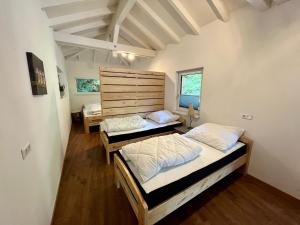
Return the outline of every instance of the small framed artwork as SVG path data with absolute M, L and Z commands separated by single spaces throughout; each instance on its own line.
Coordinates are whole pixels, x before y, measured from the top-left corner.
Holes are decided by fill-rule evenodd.
M 65 94 L 65 88 L 64 75 L 62 70 L 57 66 L 58 82 L 60 94 L 60 97 L 63 98 Z
M 30 78 L 32 90 L 32 94 L 35 95 L 45 95 L 47 94 L 47 90 L 46 83 L 45 74 L 44 70 L 43 61 L 41 60 L 31 52 L 26 52 L 27 59 L 29 71 Z
M 80 78 L 76 78 L 76 86 L 77 94 L 98 94 L 100 91 L 100 83 L 99 79 L 92 79 Z

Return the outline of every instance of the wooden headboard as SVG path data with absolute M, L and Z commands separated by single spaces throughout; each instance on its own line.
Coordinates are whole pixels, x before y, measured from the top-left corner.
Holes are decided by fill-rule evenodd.
M 139 114 L 143 116 L 148 113 L 155 111 L 164 109 L 165 76 L 165 73 L 148 71 L 140 71 L 128 69 L 123 69 L 100 67 L 100 83 L 101 87 L 100 91 L 101 97 L 102 117 L 106 117 L 125 116 L 135 114 Z

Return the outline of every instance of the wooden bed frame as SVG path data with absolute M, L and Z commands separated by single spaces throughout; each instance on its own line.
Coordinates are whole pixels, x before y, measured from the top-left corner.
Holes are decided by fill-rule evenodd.
M 100 76 L 100 83 L 101 87 L 100 89 L 102 113 L 102 117 L 103 119 L 111 117 L 122 117 L 130 115 L 138 114 L 144 117 L 148 113 L 164 109 L 165 76 L 164 72 L 143 71 L 128 69 L 124 69 L 101 67 L 99 68 Z M 132 143 L 156 136 L 164 135 L 172 133 L 174 132 L 172 131 L 142 137 L 109 144 L 106 134 L 104 132 L 100 132 L 101 139 L 106 151 L 107 163 L 110 164 L 110 153 L 115 151 L 127 144 Z
M 240 138 L 240 141 L 246 144 L 247 148 L 247 153 L 234 161 L 228 164 L 189 187 L 172 197 L 149 210 L 148 206 L 141 193 L 138 187 L 130 173 L 127 168 L 117 154 L 115 154 L 114 159 L 115 177 L 115 181 L 118 188 L 122 186 L 129 201 L 138 220 L 138 225 L 150 225 L 154 224 L 195 197 L 196 196 L 204 191 L 237 169 L 239 169 L 243 174 L 247 173 L 253 142 L 252 140 L 244 136 Z
M 102 120 L 102 115 L 91 115 L 87 117 L 84 116 L 84 115 L 83 113 L 84 122 L 84 130 L 86 134 L 90 133 L 90 126 L 94 126 L 99 125 Z

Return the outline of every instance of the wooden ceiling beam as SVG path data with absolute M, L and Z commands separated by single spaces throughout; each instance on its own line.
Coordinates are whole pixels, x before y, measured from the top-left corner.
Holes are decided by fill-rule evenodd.
M 73 54 L 78 52 L 79 50 L 80 52 L 80 48 L 76 48 L 72 47 L 72 48 L 64 50 L 62 50 L 64 56 L 66 57 Z
M 255 8 L 261 10 L 265 10 L 270 8 L 271 6 L 272 0 L 245 0 Z
M 165 22 L 151 7 L 150 8 L 148 4 L 146 4 L 144 0 L 137 0 L 137 5 L 149 15 L 153 21 L 163 29 L 168 35 L 172 40 L 172 41 L 177 43 L 180 42 L 180 38 Z
M 200 28 L 197 23 L 192 17 L 188 11 L 182 4 L 179 0 L 168 0 L 169 3 L 176 12 L 193 33 L 194 34 L 196 35 L 200 33 Z
M 84 32 L 80 32 L 80 34 L 76 34 L 84 37 L 92 38 L 95 38 L 101 35 L 105 34 L 106 31 L 104 30 L 93 30 L 95 31 Z
M 110 34 L 115 31 L 115 27 L 118 26 L 120 26 L 125 19 L 129 13 L 131 9 L 132 9 L 136 2 L 136 0 L 120 0 L 119 3 L 118 7 L 115 14 L 112 19 L 110 24 L 108 27 L 106 34 L 106 39 L 108 39 Z
M 223 0 L 207 0 L 208 3 L 210 7 L 218 19 L 222 20 L 221 21 L 225 22 L 229 21 L 230 17 L 230 13 L 227 9 L 225 4 Z
M 274 0 L 272 1 L 276 4 L 281 4 L 288 1 L 289 0 Z
M 122 32 L 130 38 L 135 42 L 140 45 L 144 47 L 145 48 L 151 48 L 146 42 L 137 36 L 128 29 L 126 27 L 122 26 L 120 28 L 121 32 Z
M 93 22 L 81 25 L 75 26 L 68 28 L 60 30 L 59 31 L 59 32 L 63 32 L 71 34 L 75 33 L 80 32 L 91 29 L 100 28 L 107 26 L 108 24 L 102 20 L 94 22 Z
M 84 37 L 81 36 L 68 34 L 60 32 L 54 32 L 54 38 L 57 43 L 63 45 L 78 47 L 84 48 L 87 49 L 96 49 L 94 50 L 102 49 L 118 51 L 122 52 L 126 52 L 134 54 L 138 56 L 150 57 L 154 57 L 157 53 L 153 50 L 136 47 L 122 44 L 115 44 L 112 42 L 95 39 Z
M 101 8 L 93 10 L 67 15 L 51 18 L 49 20 L 49 26 L 52 27 L 60 25 L 77 21 L 90 18 L 99 17 L 109 15 L 113 13 L 113 10 L 112 10 L 108 8 Z
M 142 24 L 136 19 L 131 15 L 130 14 L 127 16 L 127 20 L 140 30 L 153 44 L 155 49 L 160 49 L 158 50 L 164 49 L 165 46 L 163 42 L 156 37 L 156 35 L 155 35 L 150 31 Z
M 84 2 L 86 0 L 42 0 L 41 3 L 41 8 L 44 10 L 51 7 L 55 7 L 68 4 L 80 2 Z

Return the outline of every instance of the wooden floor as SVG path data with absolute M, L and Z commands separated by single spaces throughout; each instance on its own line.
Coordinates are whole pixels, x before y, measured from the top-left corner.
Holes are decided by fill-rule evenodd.
M 105 164 L 105 153 L 100 141 L 98 133 L 84 134 L 83 127 L 79 126 L 73 125 L 67 152 L 52 225 L 136 225 L 137 221 L 128 201 L 122 190 L 115 187 L 113 181 L 113 167 Z M 261 182 L 250 176 L 241 176 L 238 174 L 233 174 L 214 186 L 179 209 L 158 223 L 158 224 L 215 225 L 290 225 L 300 225 L 300 201 L 297 200 Z

